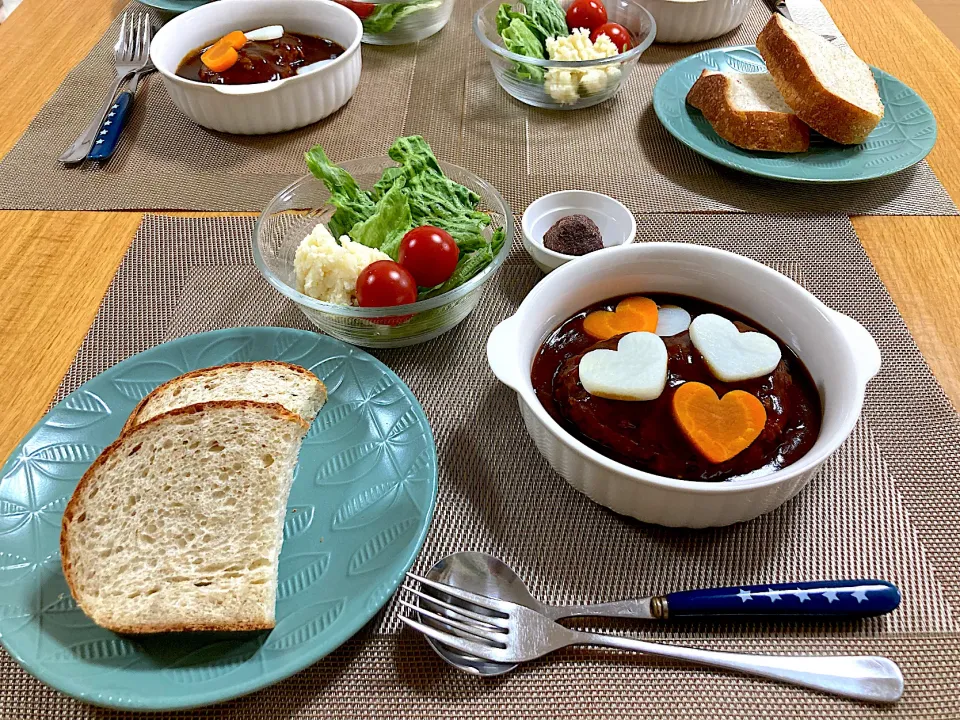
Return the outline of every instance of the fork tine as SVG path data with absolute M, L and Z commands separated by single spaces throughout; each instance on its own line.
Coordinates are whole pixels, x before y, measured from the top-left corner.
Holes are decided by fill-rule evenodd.
M 443 592 L 449 595 L 486 609 L 498 612 L 509 618 L 509 611 L 512 604 L 492 598 L 484 596 L 449 585 L 424 578 L 408 572 L 407 576 L 423 584 Z
M 138 18 L 131 18 L 131 21 L 128 26 L 127 39 L 125 45 L 124 60 L 129 63 L 133 60 L 136 50 L 136 40 L 138 33 Z
M 503 650 L 478 642 L 468 640 L 443 632 L 402 615 L 398 615 L 399 619 L 407 625 L 447 646 L 469 655 L 491 661 L 510 661 Z
M 478 638 L 501 648 L 505 647 L 504 643 L 497 639 L 498 635 L 502 636 L 502 633 L 492 628 L 485 630 L 475 625 L 470 625 L 439 614 L 400 599 L 399 603 L 413 611 L 430 618 L 436 621 L 442 625 L 451 627 L 475 638 Z
M 493 625 L 500 628 L 505 628 L 508 626 L 506 620 L 502 618 L 484 615 L 462 607 L 454 605 L 416 589 L 408 585 L 404 585 L 403 588 L 422 599 L 440 608 L 457 614 L 462 617 L 475 621 L 487 626 Z
M 142 57 L 142 55 L 144 40 L 144 25 L 143 20 L 146 13 L 139 13 L 136 19 L 137 35 L 135 49 L 132 60 L 137 61 Z
M 144 15 L 144 52 L 143 61 L 146 62 L 148 58 L 152 40 L 152 33 L 153 29 L 151 16 L 146 12 Z
M 151 19 L 148 13 L 143 13 L 142 18 L 142 26 L 140 35 L 138 39 L 138 51 L 136 60 L 141 63 L 145 62 L 146 57 L 149 53 L 151 38 Z
M 122 61 L 124 54 L 126 45 L 128 12 L 124 12 L 121 21 L 121 27 L 119 32 L 117 41 L 114 46 L 115 56 L 115 61 Z

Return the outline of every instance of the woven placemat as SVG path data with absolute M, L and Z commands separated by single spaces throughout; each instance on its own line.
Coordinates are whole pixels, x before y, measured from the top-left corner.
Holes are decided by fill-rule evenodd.
M 417 635 L 401 629 L 393 601 L 356 637 L 332 655 L 285 682 L 245 698 L 202 711 L 163 717 L 292 718 L 592 718 L 611 717 L 704 718 L 956 718 L 960 709 L 960 628 L 957 617 L 960 587 L 960 421 L 921 356 L 846 218 L 808 218 L 741 215 L 639 215 L 638 237 L 708 244 L 744 254 L 787 274 L 831 306 L 860 320 L 879 341 L 884 368 L 870 385 L 861 424 L 811 485 L 785 506 L 757 520 L 732 527 L 697 531 L 653 527 L 614 514 L 571 489 L 542 459 L 525 432 L 514 395 L 486 369 L 485 340 L 492 326 L 512 313 L 541 275 L 517 244 L 487 288 L 479 308 L 455 330 L 422 346 L 374 352 L 406 381 L 425 407 L 439 446 L 440 491 L 434 524 L 415 568 L 424 570 L 447 553 L 470 548 L 495 554 L 514 566 L 543 600 L 566 603 L 601 601 L 693 587 L 825 578 L 880 577 L 893 581 L 903 590 L 903 606 L 891 615 L 859 622 L 689 622 L 661 625 L 604 621 L 600 627 L 714 648 L 773 653 L 877 653 L 900 662 L 906 678 L 906 694 L 896 707 L 873 707 L 763 681 L 598 650 L 567 650 L 498 679 L 471 678 L 444 665 Z M 168 339 L 216 328 L 246 325 L 309 326 L 297 309 L 262 280 L 250 257 L 251 218 L 192 219 L 146 216 L 56 397 L 124 358 Z M 87 707 L 39 684 L 0 653 L 0 718 L 112 718 L 126 715 Z
M 641 57 L 637 70 L 615 98 L 593 108 L 571 112 L 537 110 L 516 101 L 499 88 L 471 24 L 474 12 L 486 0 L 458 0 L 449 24 L 437 35 L 415 45 L 392 47 L 364 46 L 362 79 L 353 99 L 333 116 L 307 128 L 279 135 L 254 137 L 219 134 L 198 127 L 174 107 L 159 76 L 148 77 L 141 90 L 122 143 L 113 159 L 103 168 L 64 169 L 55 159 L 82 129 L 112 76 L 112 49 L 120 21 L 115 22 L 91 53 L 74 69 L 0 165 L 0 207 L 8 209 L 87 210 L 174 209 L 217 211 L 260 211 L 274 194 L 304 173 L 303 151 L 319 142 L 336 161 L 383 154 L 398 135 L 423 134 L 441 159 L 467 167 L 494 184 L 513 206 L 525 206 L 544 193 L 566 188 L 592 189 L 616 196 L 636 212 L 744 211 L 748 212 L 931 215 L 956 214 L 957 208 L 925 162 L 892 177 L 865 183 L 829 187 L 772 182 L 720 167 L 681 145 L 660 124 L 652 109 L 652 90 L 661 73 L 674 62 L 706 48 L 753 43 L 770 12 L 758 0 L 741 28 L 707 44 L 654 45 Z M 840 35 L 820 0 L 793 0 L 791 7 L 798 20 L 822 32 Z

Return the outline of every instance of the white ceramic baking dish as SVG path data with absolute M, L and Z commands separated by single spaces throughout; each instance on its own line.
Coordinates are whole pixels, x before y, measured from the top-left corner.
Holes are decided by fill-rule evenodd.
M 517 392 L 521 413 L 531 438 L 552 467 L 574 487 L 614 511 L 648 522 L 670 526 L 695 527 L 721 526 L 752 519 L 781 505 L 808 484 L 822 464 L 848 438 L 860 414 L 867 382 L 880 370 L 880 351 L 867 330 L 854 320 L 829 308 L 792 280 L 755 261 L 718 249 L 678 243 L 629 244 L 585 256 L 548 274 L 526 297 L 515 314 L 492 331 L 487 344 L 488 362 L 498 378 Z M 757 479 L 711 483 L 671 479 L 636 470 L 608 458 L 568 434 L 548 413 L 536 398 L 530 376 L 533 359 L 542 341 L 567 318 L 595 302 L 620 295 L 658 292 L 687 295 L 731 308 L 768 329 L 795 351 L 811 374 L 820 393 L 823 409 L 822 431 L 812 449 L 793 465 Z
M 738 27 L 743 21 L 754 0 L 645 0 L 644 5 L 655 18 L 657 27 L 656 42 L 679 43 L 700 41 L 718 37 Z
M 215 130 L 240 134 L 265 134 L 285 131 L 309 125 L 339 109 L 352 97 L 360 78 L 362 24 L 354 12 L 329 0 L 220 0 L 193 9 L 171 20 L 158 32 L 151 45 L 151 56 L 175 105 L 199 125 Z M 177 66 L 189 52 L 234 30 L 246 30 L 280 24 L 287 30 L 329 38 L 346 48 L 342 55 L 310 72 L 282 80 L 248 85 L 216 85 L 192 81 L 176 75 Z

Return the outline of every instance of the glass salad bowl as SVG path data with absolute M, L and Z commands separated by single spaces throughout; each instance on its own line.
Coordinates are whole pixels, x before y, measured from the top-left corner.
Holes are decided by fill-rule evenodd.
M 389 0 L 374 0 L 370 2 L 359 2 L 355 0 L 334 0 L 353 10 L 361 19 L 363 26 L 362 42 L 370 44 L 385 45 L 397 45 L 417 42 L 433 35 L 438 32 L 447 24 L 452 12 L 455 0 L 401 0 L 397 2 Z
M 485 48 L 496 79 L 502 88 L 513 97 L 529 105 L 551 109 L 578 109 L 598 104 L 614 96 L 635 68 L 640 56 L 654 41 L 656 33 L 656 23 L 652 15 L 636 0 L 607 0 L 605 4 L 609 22 L 615 22 L 625 27 L 631 34 L 634 46 L 625 52 L 600 60 L 558 61 L 529 57 L 512 52 L 506 48 L 497 28 L 496 15 L 503 0 L 491 0 L 477 11 L 473 23 L 475 33 Z M 572 0 L 559 0 L 565 11 Z M 512 3 L 514 9 L 521 7 L 523 3 L 516 0 Z
M 483 230 L 488 241 L 498 227 L 505 230 L 505 242 L 488 266 L 465 283 L 445 293 L 406 305 L 370 308 L 341 305 L 320 301 L 298 292 L 294 267 L 295 252 L 300 243 L 319 222 L 327 223 L 336 209 L 330 203 L 330 193 L 322 182 L 311 175 L 304 176 L 277 194 L 258 218 L 253 232 L 252 249 L 254 260 L 263 277 L 282 294 L 296 303 L 307 318 L 320 330 L 342 341 L 365 347 L 399 347 L 421 343 L 445 333 L 461 322 L 478 304 L 486 282 L 496 274 L 510 250 L 514 233 L 514 221 L 510 207 L 493 186 L 465 169 L 440 161 L 439 165 L 448 178 L 469 188 L 480 196 L 479 210 L 490 214 L 492 222 Z M 397 165 L 385 156 L 337 163 L 352 176 L 361 188 L 369 189 L 380 179 L 385 169 Z

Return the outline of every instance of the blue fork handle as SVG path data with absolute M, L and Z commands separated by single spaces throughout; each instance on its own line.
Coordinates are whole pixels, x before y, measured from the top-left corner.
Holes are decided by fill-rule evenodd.
M 117 98 L 111 107 L 99 129 L 92 149 L 87 157 L 91 160 L 105 160 L 110 158 L 117 146 L 133 100 L 133 95 L 128 91 L 124 91 Z
M 741 616 L 873 616 L 890 612 L 899 606 L 901 598 L 898 588 L 887 581 L 868 579 L 862 580 L 823 581 L 733 587 L 675 592 L 655 600 L 665 601 L 666 611 L 660 614 L 665 618 L 736 615 Z

